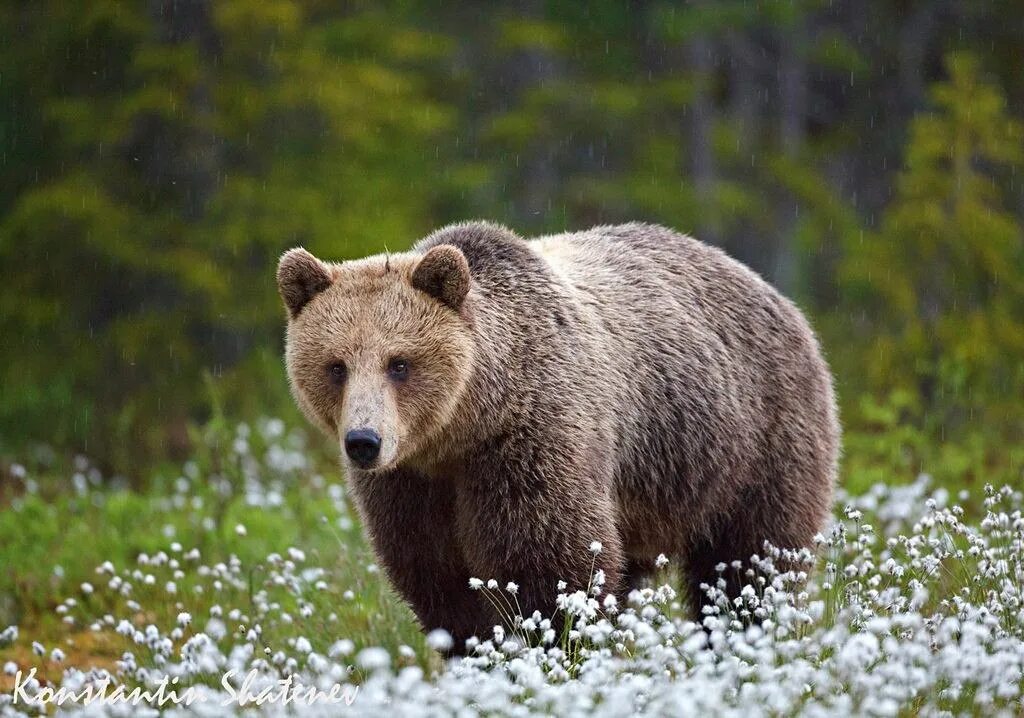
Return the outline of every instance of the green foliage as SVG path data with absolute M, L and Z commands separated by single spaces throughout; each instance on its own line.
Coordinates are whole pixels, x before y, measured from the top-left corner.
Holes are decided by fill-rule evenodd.
M 1022 466 L 1018 448 L 1024 435 L 1024 415 L 1021 404 L 1024 370 L 1024 234 L 1001 189 L 1000 177 L 1020 169 L 1024 125 L 1007 114 L 1005 100 L 995 87 L 983 80 L 976 57 L 958 53 L 948 58 L 949 80 L 932 88 L 933 111 L 919 115 L 912 123 L 905 167 L 898 179 L 896 197 L 885 213 L 879 231 L 851 244 L 841 268 L 848 304 L 860 317 L 855 324 L 865 349 L 846 357 L 859 362 L 868 394 L 850 413 L 857 425 L 894 439 L 900 432 L 911 432 L 902 448 L 921 461 L 932 444 L 952 448 L 963 457 L 933 456 L 934 470 L 957 472 L 1008 461 L 1008 480 L 1019 483 Z M 889 397 L 880 403 L 871 396 Z
M 183 467 L 155 475 L 140 489 L 128 490 L 79 458 L 74 467 L 53 467 L 41 474 L 30 469 L 24 481 L 14 481 L 15 498 L 0 510 L 0 616 L 0 623 L 30 626 L 43 641 L 88 627 L 82 623 L 60 626 L 65 615 L 119 613 L 126 597 L 147 606 L 146 621 L 173 621 L 182 609 L 207 617 L 215 604 L 251 606 L 255 589 L 265 588 L 295 620 L 279 629 L 291 636 L 304 630 L 324 653 L 340 627 L 357 645 L 422 646 L 422 637 L 412 615 L 393 594 L 376 567 L 330 460 L 306 445 L 302 433 L 286 433 L 277 419 L 233 426 L 219 417 L 195 432 L 193 454 Z M 190 570 L 177 577 L 173 566 L 153 567 L 138 563 L 140 554 L 153 557 L 175 544 L 198 551 L 206 565 L 240 563 L 252 570 L 243 589 L 226 582 L 218 593 L 203 593 L 196 586 L 208 583 Z M 302 618 L 292 596 L 273 594 L 272 555 L 288 557 L 291 548 L 298 548 L 326 572 L 322 578 L 330 585 L 308 597 L 317 610 Z M 154 582 L 137 576 L 129 593 L 83 591 L 82 584 L 100 585 L 108 577 L 96 569 L 107 562 L 121 570 L 142 570 L 155 576 Z M 68 596 L 76 597 L 80 605 L 69 613 L 54 612 L 55 604 Z M 172 549 L 171 558 L 187 565 L 191 561 Z M 120 656 L 114 647 L 99 649 L 111 659 Z M 273 642 L 284 638 L 269 630 L 265 639 Z
M 4 266 L 0 330 L 6 338 L 0 379 L 6 388 L 0 423 L 9 442 L 42 439 L 87 450 L 117 466 L 183 449 L 187 419 L 199 416 L 205 401 L 201 374 L 205 369 L 235 388 L 230 399 L 244 404 L 255 386 L 277 404 L 285 394 L 280 368 L 254 359 L 280 344 L 281 313 L 272 278 L 277 256 L 298 243 L 330 257 L 351 258 L 388 246 L 398 250 L 427 227 L 434 166 L 422 147 L 450 125 L 450 113 L 425 94 L 421 77 L 408 69 L 443 52 L 445 47 L 414 31 L 392 33 L 373 11 L 340 14 L 297 2 L 195 4 L 173 17 L 118 3 L 45 3 L 3 12 L 27 26 L 8 51 L 17 72 L 11 92 L 34 113 L 19 123 L 20 143 L 41 154 L 34 178 L 3 198 L 7 211 L 0 224 L 0 266 Z
M 272 280 L 277 256 L 295 244 L 334 260 L 401 248 L 442 223 L 475 216 L 503 221 L 525 234 L 630 220 L 658 221 L 716 243 L 778 285 L 812 316 L 836 371 L 846 429 L 849 478 L 925 469 L 956 482 L 975 460 L 1017 482 L 1022 468 L 1014 453 L 1024 434 L 1024 252 L 1020 171 L 1024 94 L 1012 5 L 1006 1 L 953 9 L 928 0 L 905 7 L 871 0 L 854 13 L 821 1 L 777 2 L 524 3 L 483 8 L 465 3 L 357 2 L 341 7 L 318 0 L 66 3 L 46 0 L 0 7 L 0 242 L 0 384 L 0 454 L 22 458 L 34 441 L 93 456 L 109 468 L 142 477 L 153 463 L 186 457 L 194 443 L 188 426 L 211 418 L 215 395 L 224 416 L 294 415 L 280 359 L 283 316 Z

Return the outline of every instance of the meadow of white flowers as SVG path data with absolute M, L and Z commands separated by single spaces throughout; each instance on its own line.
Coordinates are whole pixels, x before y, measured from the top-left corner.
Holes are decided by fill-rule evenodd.
M 46 686 L 26 675 L 30 666 L 9 663 L 2 669 L 11 676 L 20 671 L 22 692 L 0 696 L 0 717 L 53 712 L 57 689 L 73 695 L 58 711 L 100 715 L 143 715 L 157 710 L 109 698 L 130 698 L 133 689 L 166 698 L 165 715 L 277 714 L 402 716 L 487 714 L 516 716 L 737 715 L 1021 715 L 1024 680 L 1024 521 L 1021 491 L 986 488 L 982 520 L 970 522 L 948 494 L 921 480 L 903 487 L 878 486 L 863 496 L 839 495 L 835 521 L 811 549 L 793 553 L 769 547 L 756 559 L 761 584 L 730 604 L 710 585 L 719 603 L 697 623 L 690 620 L 673 586 L 673 566 L 667 561 L 657 585 L 633 593 L 625 606 L 604 595 L 598 574 L 588 592 L 559 594 L 558 607 L 570 620 L 559 635 L 544 616 L 516 616 L 515 586 L 486 577 L 472 583 L 507 616 L 505 624 L 473 644 L 470 657 L 449 661 L 418 658 L 410 646 L 357 646 L 331 607 L 347 579 L 331 566 L 319 566 L 299 547 L 286 547 L 266 557 L 258 574 L 238 559 L 206 562 L 199 548 L 171 541 L 158 553 L 139 555 L 132 565 L 97 565 L 94 580 L 80 586 L 56 608 L 64 623 L 119 638 L 126 646 L 113 671 L 69 663 L 60 647 L 33 645 L 40 664 L 62 664 L 62 683 Z M 283 475 L 302 468 L 301 459 L 272 442 L 239 488 L 253 501 L 273 505 Z M 350 516 L 342 489 L 327 486 L 342 518 Z M 427 646 L 444 651 L 451 638 L 439 631 L 427 636 Z M 17 627 L 0 632 L 0 644 L 18 639 Z M 180 486 L 183 497 L 202 476 L 192 475 Z M 87 702 L 83 697 L 103 689 L 108 700 Z M 117 607 L 94 615 L 90 606 Z

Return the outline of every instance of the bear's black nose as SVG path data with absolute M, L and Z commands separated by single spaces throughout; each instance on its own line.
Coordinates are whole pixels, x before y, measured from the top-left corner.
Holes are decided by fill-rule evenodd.
M 381 436 L 372 429 L 363 428 L 349 431 L 345 437 L 345 450 L 352 461 L 361 468 L 367 468 L 374 462 L 380 453 L 381 443 Z

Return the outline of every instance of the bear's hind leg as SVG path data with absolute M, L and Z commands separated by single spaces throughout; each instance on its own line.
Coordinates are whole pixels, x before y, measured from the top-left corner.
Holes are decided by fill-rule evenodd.
M 649 587 L 651 586 L 652 578 L 655 571 L 655 566 L 653 561 L 633 558 L 627 558 L 622 575 L 621 586 L 621 598 L 626 598 L 631 591 Z
M 763 591 L 763 586 L 759 585 L 760 574 L 751 567 L 750 559 L 754 554 L 763 555 L 764 541 L 771 537 L 774 544 L 782 540 L 782 547 L 791 547 L 777 534 L 772 536 L 770 530 L 755 523 L 745 529 L 722 522 L 724 529 L 717 531 L 711 539 L 700 539 L 689 551 L 686 559 L 684 582 L 692 615 L 696 621 L 702 622 L 707 613 L 706 608 L 720 606 L 723 596 L 717 592 L 715 598 L 710 597 L 707 590 L 701 588 L 701 584 L 720 589 L 719 580 L 724 581 L 724 597 L 733 608 L 745 585 L 752 585 L 759 596 Z M 711 613 L 718 614 L 720 610 L 712 608 Z M 755 619 L 751 616 L 743 618 Z
M 745 525 L 740 526 L 734 521 L 721 521 L 717 524 L 723 527 L 710 538 L 699 539 L 686 554 L 684 581 L 693 617 L 699 622 L 703 620 L 705 608 L 720 604 L 721 595 L 714 601 L 700 584 L 717 587 L 719 580 L 724 580 L 724 596 L 733 607 L 745 586 L 752 585 L 759 597 L 763 592 L 763 582 L 771 579 L 752 567 L 750 560 L 753 555 L 765 556 L 765 541 L 781 549 L 793 549 L 809 545 L 812 535 L 798 525 L 779 520 L 774 523 L 760 518 L 764 516 L 778 517 L 777 513 L 760 514 L 748 511 L 744 517 Z M 775 568 L 780 571 L 786 571 L 793 567 L 775 560 Z M 740 616 L 745 620 L 756 621 L 755 616 Z M 724 565 L 724 570 L 717 570 Z

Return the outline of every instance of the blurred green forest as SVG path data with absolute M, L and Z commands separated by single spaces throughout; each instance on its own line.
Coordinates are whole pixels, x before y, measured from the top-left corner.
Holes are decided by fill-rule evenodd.
M 214 414 L 294 416 L 281 359 L 284 318 L 272 278 L 279 253 L 297 244 L 336 260 L 407 246 L 439 225 L 476 216 L 501 221 L 525 235 L 631 220 L 659 222 L 723 247 L 761 273 L 811 313 L 835 372 L 846 430 L 847 481 L 907 480 L 924 469 L 952 486 L 982 482 L 1022 484 L 1024 448 L 1024 15 L 1019 0 L 708 2 L 529 0 L 508 3 L 342 2 L 273 0 L 5 1 L 0 8 L 0 327 L 0 455 L 23 458 L 40 441 L 61 452 L 84 452 L 108 469 L 137 477 L 155 463 L 188 455 L 192 427 Z

